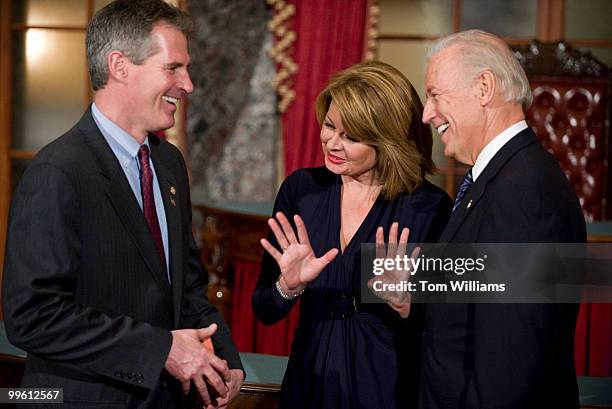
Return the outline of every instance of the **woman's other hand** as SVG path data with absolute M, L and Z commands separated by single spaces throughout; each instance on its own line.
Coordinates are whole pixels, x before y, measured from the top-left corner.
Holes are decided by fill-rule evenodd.
M 383 227 L 378 227 L 376 233 L 376 258 L 394 260 L 398 257 L 401 259 L 406 254 L 409 236 L 409 228 L 403 228 L 399 237 L 398 243 L 399 224 L 395 221 L 391 226 L 388 238 L 388 245 L 385 244 L 384 230 Z M 403 269 L 393 269 L 387 270 L 381 275 L 371 278 L 367 284 L 372 290 L 375 282 L 379 282 L 380 288 L 401 288 L 401 283 L 410 281 L 411 271 L 410 267 Z M 409 292 L 401 290 L 392 291 L 387 290 L 383 291 L 374 291 L 375 295 L 384 300 L 405 319 L 410 313 L 411 298 Z M 416 246 L 411 255 L 412 260 L 419 256 L 420 248 Z

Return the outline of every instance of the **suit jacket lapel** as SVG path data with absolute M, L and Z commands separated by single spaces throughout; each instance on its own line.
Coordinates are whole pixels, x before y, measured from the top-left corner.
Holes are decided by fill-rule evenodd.
M 152 148 L 151 155 L 159 183 L 165 210 L 168 230 L 170 275 L 172 282 L 172 291 L 174 307 L 174 314 L 175 324 L 177 324 L 180 318 L 180 306 L 182 302 L 182 298 L 183 276 L 181 268 L 183 258 L 181 242 L 182 234 L 180 208 L 179 197 L 177 189 L 177 184 L 174 175 L 165 165 L 161 160 L 159 156 L 156 143 L 151 143 Z
M 171 290 L 164 267 L 162 265 L 149 229 L 137 201 L 124 173 L 117 159 L 97 127 L 89 109 L 82 118 L 78 125 L 82 132 L 85 140 L 98 162 L 101 174 L 109 181 L 106 190 L 107 196 L 112 204 L 119 218 L 132 238 L 136 247 L 141 255 L 154 280 L 159 286 L 170 308 L 172 309 Z
M 444 243 L 452 241 L 459 228 L 474 208 L 478 201 L 483 195 L 489 182 L 496 176 L 508 160 L 519 151 L 525 147 L 533 143 L 538 143 L 537 137 L 531 128 L 527 128 L 515 136 L 502 147 L 495 155 L 487 165 L 481 174 L 467 192 L 462 200 L 460 205 L 453 213 L 446 227 L 442 233 L 439 242 Z

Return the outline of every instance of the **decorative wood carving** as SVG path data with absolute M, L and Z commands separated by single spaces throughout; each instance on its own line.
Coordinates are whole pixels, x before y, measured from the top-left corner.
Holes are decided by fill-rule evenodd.
M 230 322 L 234 264 L 237 260 L 260 263 L 263 253 L 259 240 L 268 235 L 267 217 L 245 214 L 202 205 L 196 205 L 192 208 L 203 216 L 203 222 L 199 233 L 202 240 L 201 258 L 204 266 L 209 273 L 210 281 L 208 292 L 209 299 L 221 312 L 228 323 Z
M 591 52 L 574 49 L 563 41 L 556 43 L 544 43 L 534 40 L 528 45 L 515 48 L 515 54 L 528 75 L 529 76 L 539 75 L 546 76 L 569 76 L 582 78 L 585 77 L 607 77 L 609 72 L 608 68 L 594 57 Z
M 610 173 L 610 88 L 612 82 L 608 68 L 593 57 L 591 53 L 573 49 L 564 42 L 546 44 L 534 41 L 530 44 L 516 49 L 515 53 L 527 73 L 533 92 L 533 103 L 526 113 L 527 120 L 541 140 L 546 149 L 554 155 L 576 191 L 581 203 L 587 221 L 599 220 L 612 216 L 610 195 L 612 191 Z

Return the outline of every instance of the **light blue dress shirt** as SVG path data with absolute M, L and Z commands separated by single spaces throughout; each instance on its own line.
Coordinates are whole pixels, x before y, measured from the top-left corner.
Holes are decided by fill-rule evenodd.
M 94 120 L 111 149 L 117 158 L 124 172 L 139 205 L 142 211 L 143 205 L 140 178 L 140 167 L 137 155 L 141 145 L 132 136 L 109 119 L 93 103 L 91 109 Z M 166 271 L 169 272 L 168 228 L 162 196 L 153 161 L 149 159 L 150 165 L 153 175 L 153 187 L 155 204 L 162 237 L 166 263 Z M 143 143 L 149 147 L 148 136 Z M 170 282 L 170 276 L 168 272 L 168 279 Z

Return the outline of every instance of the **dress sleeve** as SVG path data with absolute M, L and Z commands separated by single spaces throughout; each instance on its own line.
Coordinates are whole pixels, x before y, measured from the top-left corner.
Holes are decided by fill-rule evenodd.
M 255 315 L 263 324 L 270 325 L 280 321 L 288 315 L 295 304 L 297 299 L 291 300 L 286 300 L 280 295 L 275 286 L 276 281 L 281 274 L 277 261 L 264 250 L 260 272 L 255 290 L 252 296 L 252 308 Z M 283 212 L 293 226 L 293 216 L 295 213 L 295 192 L 298 188 L 299 176 L 298 171 L 287 178 L 282 184 L 275 201 L 273 213 Z M 271 231 L 267 238 L 274 247 L 280 247 Z

